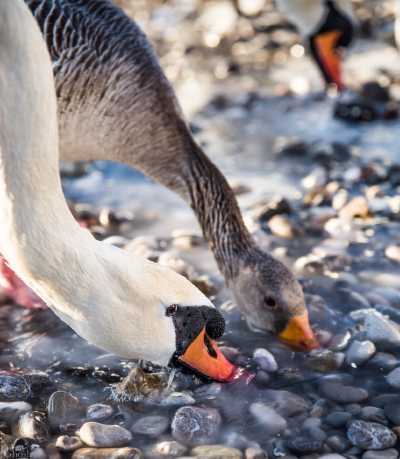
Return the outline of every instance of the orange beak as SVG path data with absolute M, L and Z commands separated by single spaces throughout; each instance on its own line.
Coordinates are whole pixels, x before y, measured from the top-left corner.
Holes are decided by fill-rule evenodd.
M 309 322 L 308 313 L 307 311 L 300 315 L 293 316 L 284 330 L 280 333 L 279 338 L 290 346 L 296 349 L 307 351 L 317 348 L 319 344 L 311 328 Z
M 344 90 L 344 85 L 341 76 L 342 75 L 341 68 L 341 58 L 340 54 L 336 48 L 336 45 L 341 35 L 341 31 L 331 31 L 318 35 L 315 40 L 317 51 L 325 71 L 329 76 L 333 83 L 337 86 L 338 90 Z
M 212 340 L 206 335 L 205 326 L 199 334 L 188 347 L 184 354 L 177 359 L 186 366 L 211 379 L 222 382 L 227 382 L 233 380 L 236 374 L 237 368 L 227 360 L 218 347 L 215 341 Z M 205 341 L 208 340 L 210 351 Z

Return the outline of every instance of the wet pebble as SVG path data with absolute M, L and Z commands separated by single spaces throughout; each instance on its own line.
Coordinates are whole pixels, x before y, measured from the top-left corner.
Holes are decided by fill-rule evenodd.
M 323 445 L 323 441 L 314 439 L 307 435 L 297 434 L 292 438 L 287 441 L 288 448 L 296 453 L 305 454 L 317 452 L 321 450 Z
M 369 341 L 362 341 L 354 340 L 346 352 L 346 363 L 349 365 L 354 366 L 352 365 L 358 366 L 362 365 L 372 357 L 376 351 L 376 348 L 373 342 Z
M 86 412 L 87 419 L 91 420 L 92 421 L 100 421 L 109 418 L 113 413 L 113 407 L 109 405 L 105 404 L 97 403 L 99 404 L 94 404 L 89 406 L 87 409 L 87 414 Z
M 350 386 L 346 386 L 338 382 L 326 381 L 322 381 L 319 386 L 319 389 L 322 395 L 323 395 L 330 400 L 340 403 L 357 403 L 363 401 L 368 398 L 368 392 L 364 389 L 356 387 Z
M 31 395 L 31 390 L 26 380 L 23 376 L 0 373 L 0 401 L 25 401 L 29 399 Z
M 25 437 L 30 438 L 41 444 L 47 441 L 50 437 L 49 428 L 46 422 L 45 416 L 38 412 L 28 412 L 19 417 L 18 424 L 14 427 L 13 432 L 14 435 L 20 437 Z
M 283 215 L 275 215 L 269 220 L 268 225 L 269 228 L 272 233 L 273 234 L 281 238 L 288 239 L 293 239 L 298 233 L 298 228 L 294 224 L 287 216 Z
M 0 402 L 0 419 L 8 423 L 12 422 L 18 419 L 22 415 L 28 412 L 32 411 L 32 407 L 29 403 L 23 402 Z
M 192 449 L 191 454 L 193 456 L 206 459 L 206 458 L 219 459 L 242 459 L 242 454 L 240 450 L 233 448 L 221 445 L 201 445 L 203 446 L 198 446 Z
M 278 370 L 278 365 L 275 358 L 273 354 L 266 349 L 262 348 L 258 348 L 254 351 L 253 356 L 253 358 L 259 367 L 263 370 L 269 373 L 272 373 Z
M 160 403 L 163 406 L 182 406 L 191 405 L 195 403 L 196 401 L 193 397 L 189 392 L 171 392 L 167 397 L 162 399 Z
M 384 408 L 384 412 L 385 414 L 388 418 L 394 425 L 399 426 L 400 424 L 400 403 L 387 403 Z
M 72 459 L 142 459 L 143 456 L 139 449 L 126 447 L 127 448 L 83 448 L 76 450 L 72 456 Z
M 186 445 L 197 445 L 211 443 L 216 439 L 221 426 L 222 420 L 218 410 L 211 408 L 206 408 L 194 406 L 189 406 L 178 409 L 174 416 L 171 426 L 173 437 L 179 442 L 181 442 Z
M 390 349 L 397 349 L 400 344 L 400 329 L 397 324 L 386 317 L 374 309 L 361 309 L 363 310 L 358 310 L 351 313 L 351 317 L 355 320 L 360 320 L 364 322 L 366 338 L 375 343 L 375 345 Z
M 249 447 L 245 449 L 245 459 L 268 459 L 267 455 L 265 451 L 258 447 Z
M 324 454 L 323 456 L 319 456 L 318 459 L 346 459 L 345 457 L 339 454 L 332 453 L 334 454 Z
M 48 403 L 48 417 L 50 425 L 53 429 L 57 429 L 60 425 L 68 423 L 74 423 L 81 419 L 84 415 L 84 411 L 79 399 L 70 393 L 65 391 L 55 391 L 50 397 Z
M 348 439 L 342 435 L 333 435 L 326 439 L 326 444 L 333 450 L 337 452 L 343 452 L 348 449 L 350 445 Z
M 386 379 L 389 385 L 393 387 L 393 388 L 400 389 L 400 367 L 398 367 L 391 371 L 386 377 Z
M 385 249 L 385 253 L 386 257 L 393 261 L 400 262 L 400 246 L 398 245 L 390 245 Z
M 78 433 L 82 441 L 88 446 L 104 448 L 123 446 L 127 445 L 132 440 L 132 434 L 126 429 L 117 425 L 107 425 L 94 422 L 85 422 L 80 429 Z
M 369 360 L 368 365 L 369 366 L 379 369 L 385 372 L 393 370 L 400 363 L 398 358 L 397 358 L 392 354 L 382 352 L 378 352 Z
M 366 198 L 362 196 L 358 196 L 351 199 L 340 211 L 340 217 L 344 219 L 352 219 L 357 217 L 362 218 L 366 218 L 369 213 L 369 209 L 368 202 Z
M 180 443 L 173 441 L 163 441 L 156 444 L 153 449 L 154 453 L 161 456 L 176 457 L 184 455 L 187 452 L 188 448 Z
M 371 406 L 367 406 L 363 407 L 360 414 L 360 418 L 365 421 L 376 422 L 383 424 L 387 424 L 387 421 L 384 410 L 382 408 Z
M 75 436 L 74 436 L 63 435 L 58 437 L 55 444 L 58 449 L 65 452 L 71 452 L 83 447 L 83 444 L 79 437 Z
M 263 393 L 263 402 L 268 406 L 272 408 L 279 414 L 285 418 L 295 416 L 295 415 L 302 414 L 311 409 L 311 404 L 299 395 L 283 390 L 265 390 Z
M 347 348 L 348 345 L 352 337 L 350 332 L 346 330 L 346 332 L 336 335 L 333 337 L 330 343 L 330 349 L 334 351 L 342 351 Z
M 398 459 L 399 455 L 399 452 L 395 449 L 391 448 L 386 450 L 380 451 L 367 451 L 363 454 L 362 459 Z
M 259 15 L 257 14 L 261 13 L 266 4 L 266 0 L 238 0 L 237 4 L 239 10 L 243 15 L 248 16 Z
M 167 417 L 154 415 L 155 416 L 147 416 L 140 419 L 135 422 L 131 428 L 132 432 L 137 434 L 146 435 L 153 437 L 158 437 L 168 429 L 169 425 L 169 420 Z
M 362 421 L 360 420 L 352 421 L 347 431 L 347 437 L 353 445 L 362 449 L 381 450 L 393 447 L 397 443 L 397 438 L 394 432 L 381 424 Z
M 327 373 L 334 371 L 340 368 L 344 362 L 345 356 L 343 353 L 337 352 L 335 353 L 328 349 L 317 349 L 310 352 L 307 357 L 306 366 L 316 371 Z
M 286 429 L 287 425 L 286 420 L 273 409 L 261 402 L 257 402 L 250 405 L 249 411 L 253 416 L 262 426 L 266 434 L 272 436 L 278 434 L 282 432 Z

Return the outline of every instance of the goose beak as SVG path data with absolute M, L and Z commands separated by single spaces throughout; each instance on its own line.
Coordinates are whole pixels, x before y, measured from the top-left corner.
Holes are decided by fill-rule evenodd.
M 280 333 L 279 338 L 284 342 L 295 349 L 305 351 L 310 351 L 320 346 L 312 330 L 310 325 L 307 311 L 299 315 L 293 316 L 289 321 L 285 329 Z
M 237 368 L 227 360 L 218 347 L 216 342 L 208 337 L 204 326 L 199 334 L 188 347 L 183 355 L 178 357 L 178 361 L 188 367 L 204 376 L 220 382 L 228 382 L 233 380 L 237 372 Z
M 327 76 L 331 82 L 335 84 L 339 91 L 344 90 L 344 85 L 341 76 L 341 58 L 340 53 L 337 48 L 337 44 L 342 32 L 338 30 L 334 30 L 317 35 L 314 39 L 317 52 L 320 60 L 320 64 L 323 68 L 323 71 Z

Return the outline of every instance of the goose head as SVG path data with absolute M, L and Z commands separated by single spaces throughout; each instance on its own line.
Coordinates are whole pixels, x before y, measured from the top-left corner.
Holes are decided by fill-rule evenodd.
M 237 305 L 245 317 L 250 328 L 255 331 L 266 331 L 278 336 L 283 341 L 294 349 L 308 351 L 318 347 L 318 343 L 310 326 L 307 309 L 302 288 L 290 270 L 281 262 L 270 255 L 260 250 L 254 250 L 247 259 L 243 260 L 238 273 L 231 283 Z

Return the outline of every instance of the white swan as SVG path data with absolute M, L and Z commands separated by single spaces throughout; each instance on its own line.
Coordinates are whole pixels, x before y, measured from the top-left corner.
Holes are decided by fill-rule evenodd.
M 300 33 L 309 43 L 310 49 L 312 56 L 320 70 L 326 84 L 335 84 L 339 90 L 344 89 L 341 72 L 341 54 L 340 50 L 349 46 L 352 40 L 354 31 L 355 20 L 350 0 L 276 0 L 277 6 L 298 29 Z
M 0 7 L 0 250 L 16 273 L 75 331 L 90 342 L 106 350 L 127 358 L 141 358 L 166 366 L 173 357 L 203 374 L 219 380 L 229 379 L 235 368 L 223 357 L 213 340 L 220 337 L 225 329 L 223 319 L 206 297 L 185 278 L 166 268 L 140 258 L 133 259 L 131 254 L 95 240 L 87 230 L 81 228 L 71 215 L 62 192 L 58 168 L 58 138 L 55 90 L 50 58 L 37 24 L 22 0 L 1 0 Z

